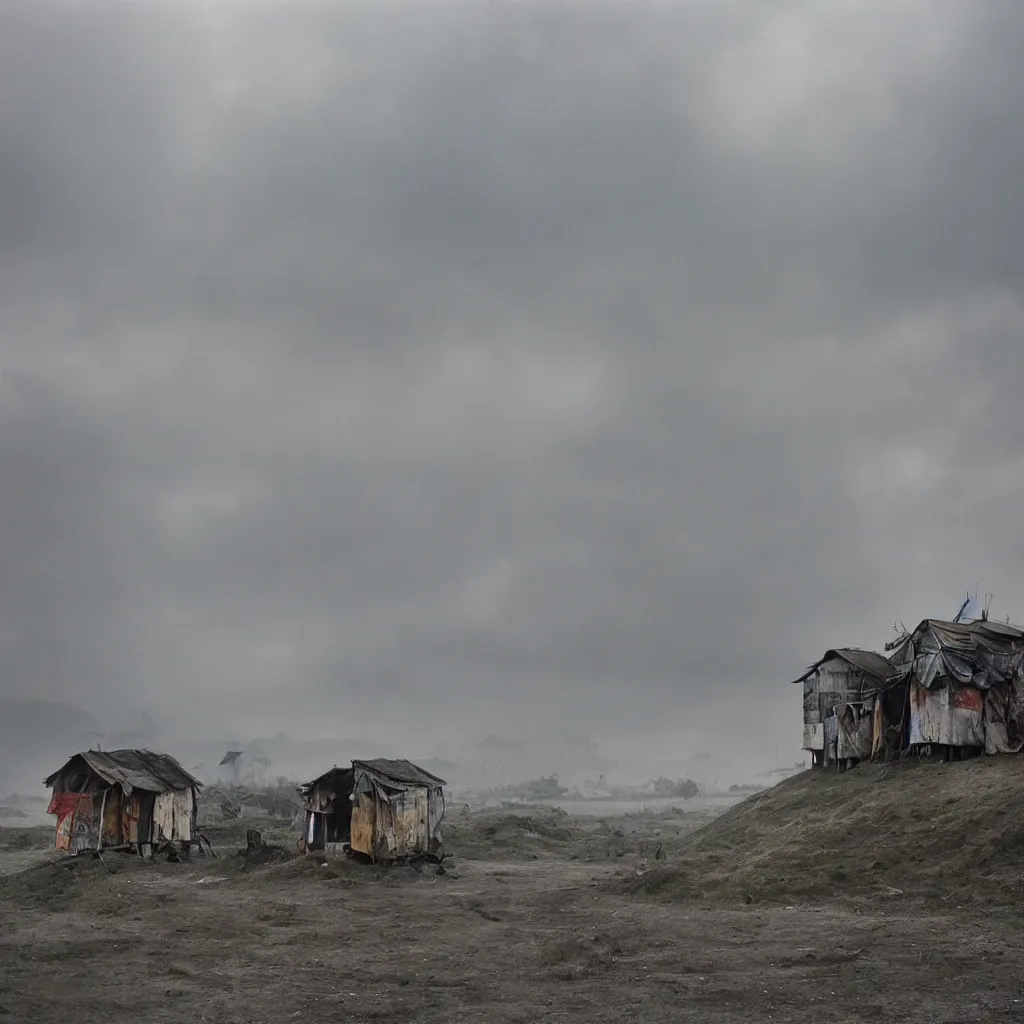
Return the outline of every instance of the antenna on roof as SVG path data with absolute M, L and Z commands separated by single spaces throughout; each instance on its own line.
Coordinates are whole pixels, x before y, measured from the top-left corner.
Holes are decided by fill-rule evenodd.
M 883 648 L 887 651 L 893 650 L 901 646 L 909 635 L 909 631 L 901 619 L 897 622 L 894 622 L 893 628 L 894 632 L 898 635 L 896 639 L 886 642 Z
M 969 593 L 968 594 L 956 615 L 952 621 L 957 624 L 960 620 L 971 601 L 971 597 Z
M 989 611 L 994 594 L 988 592 L 985 596 L 985 602 L 982 611 L 982 621 L 988 621 Z

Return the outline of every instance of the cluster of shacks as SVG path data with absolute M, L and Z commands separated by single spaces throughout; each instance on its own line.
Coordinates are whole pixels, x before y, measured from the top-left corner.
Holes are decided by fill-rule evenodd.
M 170 843 L 186 855 L 196 835 L 197 798 L 201 783 L 191 775 L 172 757 L 147 751 L 126 749 L 114 751 L 88 751 L 77 754 L 43 783 L 53 790 L 48 812 L 57 816 L 56 848 L 72 854 L 115 848 L 132 850 L 144 856 L 151 854 L 155 847 Z
M 107 849 L 131 850 L 147 857 L 164 846 L 187 856 L 194 841 L 200 840 L 197 825 L 199 782 L 172 757 L 143 750 L 89 751 L 77 754 L 43 783 L 53 790 L 48 812 L 57 816 L 56 848 L 73 855 Z M 424 857 L 440 858 L 442 848 L 441 823 L 445 812 L 444 781 L 405 760 L 354 760 L 348 768 L 334 768 L 299 788 L 306 809 L 303 838 L 306 850 L 362 855 L 376 862 Z
M 849 648 L 831 649 L 793 682 L 803 684 L 803 748 L 811 753 L 813 766 L 849 767 L 864 759 L 894 759 L 910 754 L 956 758 L 1021 751 L 1024 746 L 1024 629 L 983 618 L 968 622 L 927 619 L 886 646 L 889 655 Z
M 305 806 L 304 840 L 307 851 L 321 850 L 326 854 L 353 852 L 376 861 L 437 856 L 441 849 L 441 823 L 445 809 L 443 790 L 444 781 L 406 760 L 354 760 L 348 768 L 336 767 L 302 786 L 299 791 Z

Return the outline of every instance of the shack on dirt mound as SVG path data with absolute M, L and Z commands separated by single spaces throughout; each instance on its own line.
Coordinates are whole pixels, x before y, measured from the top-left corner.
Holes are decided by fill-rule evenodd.
M 874 652 L 853 648 L 840 648 L 827 650 L 824 656 L 792 682 L 803 685 L 803 749 L 811 752 L 813 766 L 841 765 L 848 767 L 872 755 L 873 735 L 873 718 L 876 694 L 887 685 L 895 670 L 887 658 Z
M 53 792 L 47 812 L 57 816 L 56 849 L 76 855 L 87 851 L 113 847 L 134 850 L 144 856 L 151 856 L 155 844 L 176 843 L 182 852 L 187 853 L 196 834 L 197 797 L 201 784 L 172 757 L 146 750 L 125 749 L 113 751 L 87 751 L 76 754 L 59 770 L 43 781 Z
M 353 852 L 369 857 L 376 862 L 424 856 L 438 857 L 442 851 L 441 824 L 445 812 L 444 781 L 406 760 L 353 760 L 350 768 L 335 767 L 298 789 L 306 808 L 304 838 L 307 851 L 322 851 L 328 855 Z
M 1024 742 L 1024 629 L 983 619 L 970 622 L 950 622 L 928 619 L 890 645 L 894 648 L 891 658 L 897 674 L 890 684 L 891 693 L 881 725 L 891 727 L 899 720 L 904 728 L 903 746 L 927 753 L 941 752 L 947 756 L 986 752 L 990 754 L 1019 752 Z
M 793 682 L 803 684 L 803 748 L 812 752 L 812 766 L 835 766 L 844 770 L 865 759 L 890 760 L 909 754 L 957 759 L 982 754 L 1016 753 L 1024 750 L 1024 630 L 1008 623 L 996 623 L 984 617 L 970 622 L 926 619 L 885 646 L 890 656 L 852 648 L 831 649 Z

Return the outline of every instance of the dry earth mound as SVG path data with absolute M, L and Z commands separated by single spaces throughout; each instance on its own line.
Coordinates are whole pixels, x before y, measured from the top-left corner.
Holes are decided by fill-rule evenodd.
M 34 850 L 51 850 L 54 845 L 54 828 L 49 825 L 28 827 L 0 827 L 0 852 Z
M 1024 759 L 1009 756 L 946 764 L 909 761 L 886 765 L 866 764 L 844 774 L 809 770 L 742 802 L 678 844 L 665 864 L 630 879 L 628 885 L 636 891 L 671 898 L 733 898 L 747 902 L 787 902 L 799 900 L 919 900 L 951 908 L 969 905 L 1018 907 L 1024 897 Z
M 602 817 L 591 815 L 572 817 L 561 809 L 543 805 L 521 804 L 513 812 L 505 808 L 480 811 L 455 810 L 446 815 L 443 825 L 446 851 L 455 859 L 521 861 L 552 857 L 588 863 L 616 860 L 633 865 L 648 861 L 655 862 L 659 848 L 664 852 L 676 850 L 685 837 L 707 820 L 702 813 L 687 813 L 677 807 L 660 814 L 649 812 Z
M 552 808 L 525 805 L 515 813 L 499 811 L 469 813 L 453 812 L 446 815 L 443 827 L 446 848 L 452 855 L 474 860 L 530 857 L 565 848 L 574 839 L 566 812 Z

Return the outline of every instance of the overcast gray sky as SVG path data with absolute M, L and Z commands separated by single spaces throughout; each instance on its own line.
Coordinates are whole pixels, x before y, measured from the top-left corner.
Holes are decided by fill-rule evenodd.
M 995 592 L 994 613 L 1024 619 L 1024 297 L 1023 4 L 1018 0 L 684 2 L 67 4 L 5 3 L 0 23 L 0 695 L 68 700 L 95 713 L 141 707 L 175 728 L 424 736 L 567 729 L 689 747 L 713 742 L 797 753 L 800 699 L 786 682 L 829 645 L 882 646 L 895 620 L 952 615 L 967 585 Z

